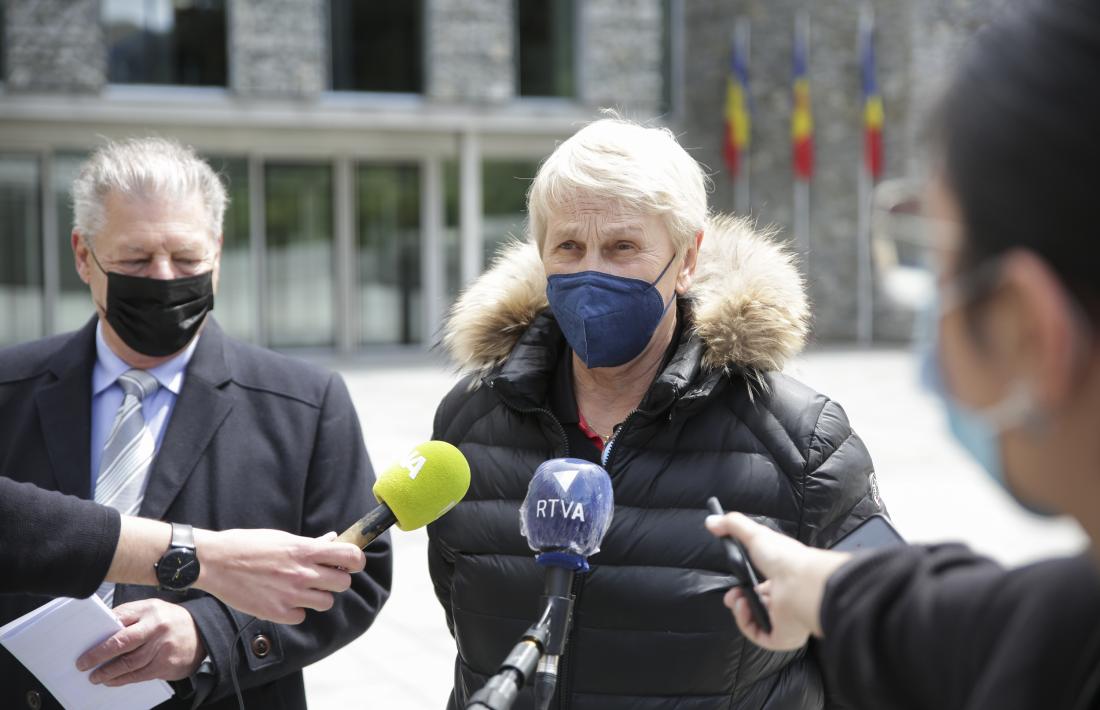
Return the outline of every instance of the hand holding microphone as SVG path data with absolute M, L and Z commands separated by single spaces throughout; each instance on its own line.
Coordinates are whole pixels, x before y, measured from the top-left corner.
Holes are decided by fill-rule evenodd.
M 390 466 L 377 479 L 372 491 L 380 504 L 340 535 L 338 540 L 364 548 L 394 524 L 406 531 L 417 529 L 433 522 L 451 509 L 465 496 L 470 484 L 470 467 L 462 453 L 455 446 L 443 441 L 429 441 L 414 448 L 401 460 Z

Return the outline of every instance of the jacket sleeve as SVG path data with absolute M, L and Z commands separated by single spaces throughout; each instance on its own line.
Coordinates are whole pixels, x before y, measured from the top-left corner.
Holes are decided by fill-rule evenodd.
M 448 629 L 453 637 L 455 633 L 451 602 L 451 582 L 454 570 L 454 552 L 445 542 L 438 533 L 437 523 L 432 523 L 427 527 L 428 537 L 428 565 L 435 595 L 443 608 Z M 460 443 L 459 438 L 450 431 L 457 407 L 456 402 L 461 395 L 469 390 L 469 378 L 463 378 L 441 402 L 434 417 L 432 439 L 446 441 L 457 447 Z
M 1007 588 L 1005 572 L 996 564 L 956 544 L 931 547 L 909 547 L 862 555 L 839 570 L 828 582 L 820 614 L 824 633 L 821 663 L 829 684 L 847 697 L 860 697 L 860 706 L 886 708 L 963 707 L 982 664 L 992 657 L 997 635 L 990 631 L 1001 627 L 994 599 Z
M 797 538 L 805 544 L 817 547 L 828 548 L 870 515 L 886 512 L 879 493 L 877 480 L 870 454 L 861 439 L 852 429 L 843 408 L 833 400 L 827 400 L 819 415 L 810 441 L 802 483 L 803 503 Z
M 388 533 L 375 540 L 366 550 L 366 570 L 353 575 L 351 589 L 336 595 L 333 608 L 324 612 L 307 611 L 306 621 L 298 625 L 283 625 L 246 616 L 207 596 L 182 602 L 193 616 L 214 665 L 215 680 L 204 697 L 195 698 L 197 703 L 232 695 L 231 658 L 242 689 L 258 686 L 295 672 L 328 655 L 361 635 L 373 622 L 390 593 L 393 566 Z M 343 380 L 333 373 L 328 384 L 313 445 L 310 466 L 304 488 L 303 519 L 298 534 L 316 537 L 332 530 L 341 531 L 363 515 L 368 501 L 374 501 L 371 492 L 374 476 L 352 401 Z M 270 641 L 270 650 L 262 657 L 253 652 L 252 640 L 262 633 Z
M 112 561 L 120 535 L 121 518 L 117 510 L 57 492 L 44 490 L 30 483 L 20 483 L 6 477 L 0 477 L 0 593 L 31 593 L 78 597 L 91 595 L 104 579 Z

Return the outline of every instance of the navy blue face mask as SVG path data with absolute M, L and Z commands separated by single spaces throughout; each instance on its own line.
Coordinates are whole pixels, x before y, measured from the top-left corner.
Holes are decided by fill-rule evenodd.
M 591 271 L 549 276 L 546 290 L 550 306 L 568 343 L 588 368 L 620 366 L 638 357 L 648 344 L 668 308 L 675 299 L 675 292 L 667 304 L 656 287 L 674 261 L 673 256 L 654 282 Z

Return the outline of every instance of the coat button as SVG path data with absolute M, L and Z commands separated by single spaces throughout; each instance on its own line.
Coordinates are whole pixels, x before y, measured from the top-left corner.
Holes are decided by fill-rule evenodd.
M 40 693 L 34 690 L 30 690 L 25 693 L 26 706 L 32 710 L 40 710 L 42 706 L 42 699 Z
M 254 655 L 259 658 L 263 658 L 267 656 L 272 648 L 269 640 L 265 634 L 258 634 L 251 640 L 251 649 Z

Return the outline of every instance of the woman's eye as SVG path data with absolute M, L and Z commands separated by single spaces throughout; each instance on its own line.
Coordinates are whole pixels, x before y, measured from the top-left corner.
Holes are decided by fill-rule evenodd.
M 577 246 L 575 242 L 570 240 L 559 244 L 558 249 L 561 250 L 571 250 L 576 249 Z
M 629 251 L 635 249 L 635 244 L 628 242 L 618 242 L 615 246 L 616 251 Z

